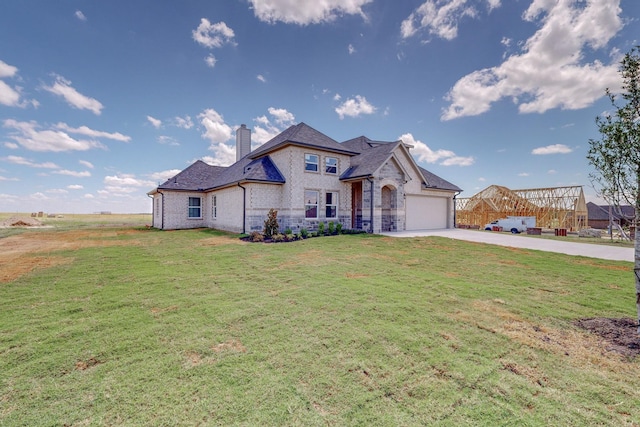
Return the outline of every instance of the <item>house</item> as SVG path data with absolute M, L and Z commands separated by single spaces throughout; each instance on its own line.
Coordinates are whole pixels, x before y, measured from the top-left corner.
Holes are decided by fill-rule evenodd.
M 148 193 L 153 200 L 153 226 L 162 229 L 180 229 L 206 227 L 235 232 L 261 231 L 270 208 L 277 210 L 280 229 L 298 232 L 302 229 L 315 230 L 320 222 L 341 223 L 343 228 L 361 229 L 371 232 L 454 228 L 454 198 L 462 189 L 418 166 L 410 152 L 410 147 L 401 141 L 389 142 L 371 140 L 363 136 L 340 143 L 302 122 L 290 127 L 251 152 L 251 131 L 244 124 L 236 131 L 236 163 L 226 167 L 209 165 L 199 160 Z
M 627 205 L 623 205 L 618 208 L 607 205 L 598 205 L 592 202 L 588 202 L 586 206 L 588 210 L 588 223 L 591 228 L 600 229 L 608 229 L 611 221 L 625 227 L 633 224 L 633 219 L 635 216 L 635 211 L 633 206 Z

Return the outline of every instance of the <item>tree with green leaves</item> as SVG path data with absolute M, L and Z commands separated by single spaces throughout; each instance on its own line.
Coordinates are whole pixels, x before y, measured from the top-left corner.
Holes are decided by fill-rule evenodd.
M 634 206 L 635 216 L 632 223 L 636 230 L 634 243 L 635 251 L 635 261 L 634 268 L 636 299 L 638 318 L 638 334 L 640 334 L 640 233 L 638 229 L 640 212 L 640 46 L 636 46 L 624 56 L 620 64 L 620 71 L 622 82 L 620 93 L 616 94 L 607 89 L 606 93 L 611 102 L 613 109 L 610 113 L 597 117 L 596 122 L 601 138 L 597 140 L 589 140 L 590 147 L 587 158 L 597 172 L 590 174 L 592 183 L 604 200 L 620 212 L 620 206 L 624 204 Z

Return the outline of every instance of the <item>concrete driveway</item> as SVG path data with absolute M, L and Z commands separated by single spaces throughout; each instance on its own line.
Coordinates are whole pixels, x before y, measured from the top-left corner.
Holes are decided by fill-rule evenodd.
M 634 248 L 622 247 L 585 243 L 568 242 L 557 240 L 536 238 L 502 232 L 481 231 L 462 229 L 442 229 L 440 230 L 433 230 L 390 232 L 380 233 L 385 236 L 396 237 L 412 237 L 437 236 L 461 240 L 519 248 L 529 249 L 602 259 L 634 262 Z

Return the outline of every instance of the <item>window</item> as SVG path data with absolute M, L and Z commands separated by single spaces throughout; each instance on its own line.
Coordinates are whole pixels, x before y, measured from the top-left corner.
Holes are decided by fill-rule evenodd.
M 337 218 L 338 192 L 326 192 L 325 197 L 326 201 L 325 205 L 326 213 L 325 218 Z
M 202 218 L 201 213 L 201 198 L 199 197 L 189 197 L 188 216 L 188 218 Z
M 330 157 L 326 157 L 325 160 L 325 173 L 330 174 L 336 174 L 337 172 L 337 166 L 338 162 L 337 158 Z
M 212 214 L 213 218 L 217 218 L 217 196 L 215 195 L 213 196 L 212 207 Z
M 318 155 L 310 154 L 305 154 L 305 171 L 319 172 L 318 171 L 318 167 L 319 159 Z
M 318 203 L 319 195 L 318 191 L 306 190 L 304 194 L 305 200 L 305 218 L 309 219 L 313 219 L 318 218 Z

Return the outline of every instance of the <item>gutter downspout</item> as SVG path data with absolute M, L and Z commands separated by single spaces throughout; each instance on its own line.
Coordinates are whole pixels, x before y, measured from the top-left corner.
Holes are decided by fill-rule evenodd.
M 374 228 L 373 224 L 374 218 L 374 182 L 372 178 L 371 177 L 367 177 L 367 181 L 369 181 L 371 185 L 370 186 L 371 199 L 370 202 L 370 228 L 369 233 L 373 233 Z
M 242 234 L 246 234 L 246 188 L 244 187 L 238 182 L 238 186 L 243 189 L 243 217 Z

